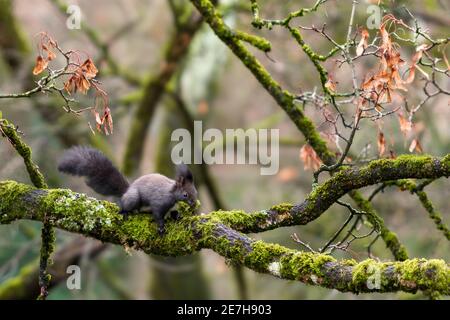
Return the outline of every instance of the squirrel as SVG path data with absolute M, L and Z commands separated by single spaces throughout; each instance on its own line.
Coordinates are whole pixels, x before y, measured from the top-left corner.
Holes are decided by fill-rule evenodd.
M 177 165 L 175 181 L 163 175 L 156 173 L 148 174 L 140 177 L 130 184 L 123 175 L 102 152 L 94 148 L 82 146 L 75 146 L 65 151 L 58 164 L 58 171 L 77 176 L 82 176 L 86 177 L 86 184 L 95 191 L 100 194 L 108 196 L 114 196 L 119 198 L 120 213 L 126 219 L 131 211 L 149 208 L 158 225 L 158 231 L 161 236 L 165 233 L 164 219 L 169 210 L 175 205 L 177 201 L 182 201 L 187 203 L 192 207 L 196 206 L 198 194 L 194 182 L 193 176 L 187 165 L 183 164 Z M 179 220 L 179 213 L 175 210 L 170 213 L 171 217 L 175 220 Z

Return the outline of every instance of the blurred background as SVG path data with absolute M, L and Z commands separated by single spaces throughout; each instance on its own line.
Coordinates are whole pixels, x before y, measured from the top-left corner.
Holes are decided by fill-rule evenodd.
M 145 173 L 157 171 L 172 176 L 170 133 L 176 128 L 192 126 L 192 120 L 203 120 L 203 128 L 278 128 L 280 132 L 280 171 L 274 176 L 262 176 L 258 165 L 198 165 L 193 167 L 199 185 L 201 212 L 224 209 L 260 210 L 282 202 L 299 202 L 311 191 L 312 172 L 304 170 L 299 155 L 304 139 L 285 114 L 242 64 L 215 36 L 208 27 L 197 22 L 198 17 L 188 1 L 138 0 L 53 1 L 0 0 L 0 93 L 19 93 L 33 87 L 32 71 L 37 53 L 37 32 L 46 31 L 66 50 L 75 49 L 86 53 L 93 58 L 99 70 L 98 78 L 109 97 L 114 123 L 114 134 L 107 136 L 99 133 L 93 134 L 88 123 L 96 125 L 91 113 L 69 114 L 62 109 L 63 101 L 56 96 L 39 94 L 27 99 L 0 99 L 0 111 L 24 133 L 23 139 L 33 148 L 33 156 L 52 188 L 61 187 L 99 197 L 84 184 L 83 180 L 61 175 L 56 169 L 56 162 L 66 148 L 80 144 L 96 146 L 109 156 L 131 179 Z M 233 266 L 213 252 L 205 250 L 194 256 L 175 258 L 151 256 L 58 230 L 53 283 L 49 299 L 373 299 L 416 299 L 424 296 L 401 293 L 352 295 L 278 279 Z M 278 81 L 291 92 L 312 91 L 320 86 L 319 78 L 312 64 L 285 30 L 277 28 L 262 31 L 252 28 L 249 1 L 223 0 L 221 4 L 226 21 L 232 27 L 265 37 L 273 43 L 269 57 L 254 48 L 250 48 Z M 415 196 L 391 187 L 375 197 L 374 204 L 392 231 L 396 232 L 412 257 L 450 259 L 450 244 L 436 228 Z M 0 227 L 0 297 L 31 298 L 35 297 L 40 238 L 40 223 L 22 221 Z M 439 156 L 450 152 L 449 103 L 447 96 L 438 96 L 427 103 L 414 117 L 424 152 Z M 345 208 L 334 206 L 317 220 L 305 226 L 283 228 L 251 236 L 303 250 L 290 236 L 294 233 L 314 248 L 319 248 L 330 238 L 348 216 Z M 405 3 L 421 24 L 435 37 L 448 37 L 450 5 L 445 1 L 388 1 L 384 9 L 401 15 L 400 6 Z M 305 26 L 328 24 L 329 33 L 339 42 L 344 43 L 352 0 L 330 1 L 317 12 L 293 22 Z M 5 138 L 0 143 L 0 180 L 10 179 L 30 183 L 23 163 Z M 259 1 L 264 16 L 281 18 L 300 7 L 310 7 L 315 1 Z M 384 118 L 383 123 L 387 144 L 397 154 L 408 153 L 408 146 L 399 129 L 396 116 Z M 449 182 L 441 179 L 427 188 L 430 198 L 449 224 Z M 357 155 L 365 146 L 373 156 L 377 155 L 377 125 L 367 122 L 358 135 L 352 151 Z M 367 259 L 367 245 L 374 239 L 370 237 L 353 243 L 349 252 L 334 251 L 337 258 Z M 81 290 L 68 290 L 64 278 L 66 265 L 79 264 L 83 273 Z M 82 29 L 67 29 L 66 4 L 78 4 L 82 14 Z M 304 31 L 305 40 L 318 52 L 325 54 L 331 49 L 330 43 L 315 33 Z M 323 65 L 333 72 L 336 81 L 343 86 L 351 81 L 348 70 L 337 70 L 336 62 L 328 61 Z M 379 239 L 372 248 L 372 254 L 382 260 L 392 260 L 392 256 Z M 362 26 L 367 18 L 366 8 L 372 1 L 360 1 L 356 14 L 357 24 Z M 1 288 L 13 278 L 32 280 L 21 282 L 9 297 Z M 312 108 L 305 111 L 323 131 L 321 113 Z M 408 94 L 410 103 L 418 103 L 423 97 L 422 90 L 410 90 Z M 92 96 L 76 95 L 80 108 L 92 105 Z M 360 80 L 373 65 L 369 62 L 357 66 Z M 414 49 L 408 47 L 403 54 L 410 57 Z M 362 193 L 369 195 L 374 188 L 365 188 Z

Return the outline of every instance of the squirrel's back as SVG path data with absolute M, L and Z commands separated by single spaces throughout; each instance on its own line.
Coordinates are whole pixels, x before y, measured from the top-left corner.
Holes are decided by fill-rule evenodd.
M 142 206 L 148 206 L 152 208 L 157 207 L 161 207 L 172 206 L 176 201 L 173 191 L 175 187 L 175 181 L 163 175 L 154 173 L 143 176 L 134 181 L 122 198 L 122 201 L 128 201 L 135 197 L 139 198 Z
M 120 197 L 127 191 L 129 184 L 127 180 L 105 155 L 98 150 L 89 147 L 81 146 L 77 146 L 69 149 L 64 153 L 58 164 L 58 170 L 73 175 L 86 177 L 86 184 L 100 194 Z

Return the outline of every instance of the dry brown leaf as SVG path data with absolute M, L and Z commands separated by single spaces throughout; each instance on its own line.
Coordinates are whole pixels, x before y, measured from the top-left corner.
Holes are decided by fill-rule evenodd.
M 331 77 L 332 76 L 329 76 L 327 82 L 325 84 L 325 88 L 327 88 L 330 92 L 335 93 L 336 91 L 336 84 Z
M 366 48 L 367 48 L 368 44 L 369 32 L 365 29 L 364 28 L 361 32 L 361 39 L 356 49 L 356 52 L 357 56 L 361 56 Z
M 79 90 L 81 93 L 86 94 L 90 87 L 90 83 L 86 78 L 84 75 L 80 75 L 77 79 L 75 89 L 75 91 Z
M 95 118 L 97 125 L 99 125 L 103 124 L 99 114 L 96 110 L 93 110 L 93 112 L 95 116 Z
M 91 79 L 95 78 L 97 73 L 98 73 L 98 70 L 94 64 L 92 60 L 93 59 L 88 58 L 81 66 L 81 69 L 87 79 Z
M 409 152 L 417 151 L 415 152 L 419 153 L 423 153 L 423 150 L 421 145 L 418 139 L 416 137 L 411 143 L 409 148 Z
M 320 159 L 317 155 L 313 148 L 308 144 L 305 144 L 300 150 L 300 158 L 302 161 L 304 165 L 304 170 L 309 170 L 311 169 L 315 171 L 319 169 L 322 163 Z
M 422 57 L 423 56 L 423 52 L 427 50 L 430 47 L 424 43 L 416 48 L 416 52 L 412 58 L 412 60 L 411 65 L 409 69 L 409 73 L 408 77 L 405 81 L 405 83 L 412 83 L 415 77 L 415 71 L 417 67 L 417 64 Z
M 66 93 L 70 94 L 76 90 L 76 79 L 75 75 L 72 75 L 64 84 L 64 89 L 68 92 Z
M 36 75 L 40 74 L 40 73 L 46 69 L 48 65 L 48 61 L 44 59 L 41 55 L 39 55 L 36 60 L 36 63 L 33 70 L 33 74 Z
M 379 157 L 382 157 L 384 155 L 386 148 L 386 141 L 384 135 L 380 130 L 379 132 L 377 142 L 378 149 L 379 153 Z

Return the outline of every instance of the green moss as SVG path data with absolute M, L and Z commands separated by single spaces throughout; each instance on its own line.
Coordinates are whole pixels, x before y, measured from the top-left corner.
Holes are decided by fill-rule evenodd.
M 302 280 L 306 282 L 311 282 L 323 281 L 319 278 L 323 278 L 325 275 L 323 271 L 323 267 L 325 263 L 330 262 L 337 262 L 334 258 L 328 255 L 321 254 L 308 252 L 297 252 L 283 257 L 280 259 L 281 267 L 281 275 L 289 279 Z
M 0 184 L 0 223 L 5 224 L 15 220 L 23 215 L 23 213 L 20 209 L 21 197 L 26 194 L 30 191 L 34 189 L 33 187 L 13 181 L 2 181 Z
M 191 254 L 197 250 L 198 244 L 191 227 L 185 217 L 176 222 L 167 219 L 165 225 L 165 234 L 160 236 L 157 229 L 157 225 L 150 214 L 137 214 L 131 216 L 115 229 L 121 244 L 138 249 L 142 249 L 146 252 L 161 254 L 167 256 L 177 256 Z
M 84 231 L 89 233 L 97 231 L 98 226 L 102 226 L 103 232 L 113 229 L 113 225 L 123 218 L 118 214 L 118 206 L 112 203 L 95 199 L 83 194 L 74 193 L 66 189 L 51 189 L 46 196 L 41 198 L 41 215 L 48 211 L 54 212 L 52 223 L 65 229 L 74 232 Z
M 269 41 L 263 38 L 240 31 L 236 31 L 235 34 L 238 39 L 246 42 L 264 52 L 269 52 L 271 49 L 271 45 Z
M 346 259 L 348 260 L 343 260 L 341 261 L 342 265 L 347 266 L 354 266 L 358 264 L 358 262 L 354 259 Z
M 450 271 L 446 261 L 435 259 L 430 260 L 422 259 L 412 259 L 396 265 L 396 271 L 401 274 L 401 282 L 405 287 L 410 287 L 412 291 L 419 289 L 430 288 L 439 292 L 450 292 Z
M 382 263 L 369 259 L 359 263 L 353 267 L 352 276 L 352 289 L 356 291 L 367 291 L 367 286 L 371 279 L 378 275 L 380 283 L 380 287 L 372 289 L 381 292 L 391 291 L 400 288 L 404 291 L 411 292 L 415 292 L 418 290 L 429 290 L 442 293 L 449 292 L 450 284 L 450 272 L 447 264 L 442 260 L 411 259 L 402 262 L 386 263 Z M 395 276 L 392 275 L 395 271 Z
M 363 288 L 367 287 L 367 283 L 370 276 L 372 276 L 375 271 L 375 270 L 379 270 L 379 266 L 378 265 L 374 260 L 370 259 L 367 259 L 363 261 L 354 266 L 352 272 L 352 282 L 353 287 L 359 288 L 363 287 Z
M 48 288 L 51 279 L 51 275 L 47 273 L 48 265 L 52 264 L 50 257 L 52 253 L 53 253 L 55 249 L 56 237 L 55 231 L 50 223 L 44 221 L 41 233 L 41 237 L 40 260 L 40 286 L 43 287 Z
M 251 246 L 251 251 L 245 257 L 245 261 L 246 265 L 258 271 L 263 272 L 267 272 L 269 265 L 273 262 L 278 260 L 283 255 L 289 252 L 290 250 L 277 244 L 269 244 L 262 241 L 254 241 Z
M 252 213 L 247 213 L 242 210 L 228 210 L 230 211 L 217 210 L 201 216 L 202 218 L 207 220 L 212 223 L 222 223 L 233 228 L 234 229 L 243 232 L 256 232 L 267 220 L 267 211 L 260 211 Z
M 293 204 L 289 203 L 282 203 L 275 205 L 270 208 L 269 210 L 275 211 L 279 213 L 290 212 L 293 207 Z

